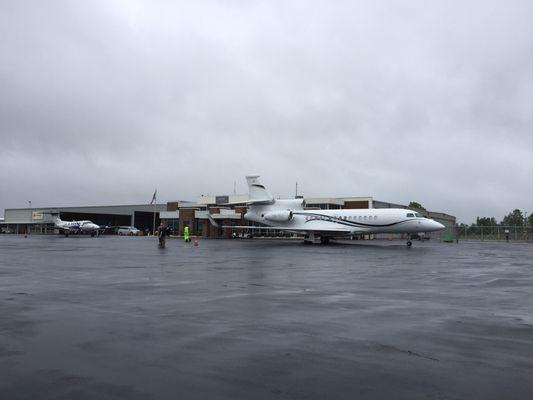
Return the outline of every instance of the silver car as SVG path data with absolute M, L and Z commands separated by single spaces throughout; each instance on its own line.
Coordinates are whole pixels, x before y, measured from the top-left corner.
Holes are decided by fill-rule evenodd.
M 132 226 L 120 226 L 117 231 L 117 234 L 120 235 L 135 236 L 139 235 L 140 231 L 140 230 Z

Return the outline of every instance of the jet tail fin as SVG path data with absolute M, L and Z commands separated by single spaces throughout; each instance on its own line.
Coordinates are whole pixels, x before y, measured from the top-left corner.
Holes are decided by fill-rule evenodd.
M 261 184 L 259 180 L 259 176 L 246 176 L 248 186 L 249 194 L 249 199 L 248 204 L 272 204 L 275 202 L 274 198 L 270 192 Z

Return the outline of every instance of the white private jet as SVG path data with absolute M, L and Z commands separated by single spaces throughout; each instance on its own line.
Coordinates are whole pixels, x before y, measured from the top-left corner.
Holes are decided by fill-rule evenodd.
M 96 236 L 101 228 L 100 226 L 88 220 L 72 221 L 64 221 L 59 218 L 59 216 L 53 216 L 53 220 L 55 227 L 64 232 L 66 237 L 71 233 L 90 233 L 92 237 Z
M 313 242 L 317 235 L 323 243 L 328 243 L 331 238 L 340 237 L 347 237 L 362 234 L 393 233 L 415 233 L 430 232 L 442 230 L 445 226 L 414 211 L 407 209 L 346 209 L 324 210 L 305 210 L 305 204 L 303 199 L 275 199 L 270 193 L 259 181 L 259 176 L 246 176 L 249 190 L 248 212 L 244 215 L 245 219 L 266 225 L 266 227 L 228 226 L 224 228 L 253 229 L 269 229 L 304 234 L 307 242 Z M 408 239 L 407 246 L 411 246 L 412 242 Z

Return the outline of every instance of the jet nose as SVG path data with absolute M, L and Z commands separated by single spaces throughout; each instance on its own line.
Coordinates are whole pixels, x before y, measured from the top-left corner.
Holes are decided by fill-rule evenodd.
M 430 220 L 430 224 L 432 232 L 433 231 L 437 231 L 445 229 L 445 226 L 442 224 L 436 221 L 432 220 Z

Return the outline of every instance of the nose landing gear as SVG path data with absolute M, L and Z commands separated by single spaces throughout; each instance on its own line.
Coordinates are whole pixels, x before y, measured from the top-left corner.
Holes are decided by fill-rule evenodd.
M 412 245 L 412 243 L 409 239 L 406 244 L 409 249 Z

